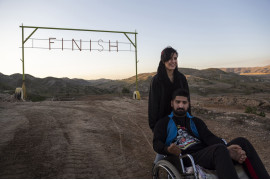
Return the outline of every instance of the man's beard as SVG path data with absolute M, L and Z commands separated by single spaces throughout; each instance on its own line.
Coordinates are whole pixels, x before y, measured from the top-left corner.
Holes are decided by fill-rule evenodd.
M 173 113 L 177 116 L 182 116 L 186 115 L 186 111 L 187 112 L 184 108 L 177 108 L 179 109 L 174 110 L 176 109 L 173 109 Z

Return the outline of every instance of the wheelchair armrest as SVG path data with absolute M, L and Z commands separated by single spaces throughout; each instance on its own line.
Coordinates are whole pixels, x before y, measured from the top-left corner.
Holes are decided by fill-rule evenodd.
M 183 158 L 188 158 L 190 161 L 192 165 L 193 170 L 195 178 L 198 179 L 198 172 L 196 168 L 194 160 L 192 156 L 193 155 L 187 154 L 184 155 L 180 154 L 179 157 L 180 162 L 182 170 L 185 175 L 186 172 L 185 167 L 183 162 Z

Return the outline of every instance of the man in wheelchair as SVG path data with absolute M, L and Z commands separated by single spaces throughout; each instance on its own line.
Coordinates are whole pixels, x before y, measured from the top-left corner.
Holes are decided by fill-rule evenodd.
M 188 154 L 192 155 L 195 163 L 207 169 L 216 170 L 217 176 L 219 178 L 236 179 L 238 176 L 234 165 L 238 163 L 242 165 L 247 175 L 251 178 L 269 178 L 269 175 L 264 166 L 255 149 L 247 139 L 243 138 L 237 138 L 228 143 L 227 143 L 222 139 L 216 136 L 210 131 L 202 120 L 196 117 L 191 116 L 187 111 L 189 107 L 189 103 L 188 99 L 189 95 L 188 92 L 182 89 L 177 89 L 172 96 L 171 105 L 173 110 L 171 114 L 158 121 L 154 128 L 153 149 L 159 154 L 166 155 L 166 159 L 173 164 L 180 171 L 180 165 L 179 156 L 182 155 Z M 190 163 L 184 159 L 184 164 Z

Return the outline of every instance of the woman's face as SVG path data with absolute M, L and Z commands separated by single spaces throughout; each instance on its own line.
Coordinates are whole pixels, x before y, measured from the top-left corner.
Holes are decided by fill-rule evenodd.
M 170 60 L 164 63 L 167 70 L 174 70 L 177 66 L 177 59 L 178 57 L 176 53 L 172 53 L 174 54 L 172 55 Z

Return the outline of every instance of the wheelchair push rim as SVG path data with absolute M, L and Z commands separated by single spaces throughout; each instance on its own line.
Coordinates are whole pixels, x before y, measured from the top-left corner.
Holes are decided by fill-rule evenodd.
M 159 160 L 155 165 L 153 169 L 153 178 L 156 179 L 162 179 L 166 178 L 171 179 L 179 179 L 183 178 L 180 174 L 178 170 L 174 167 L 175 166 L 168 161 L 166 160 Z

